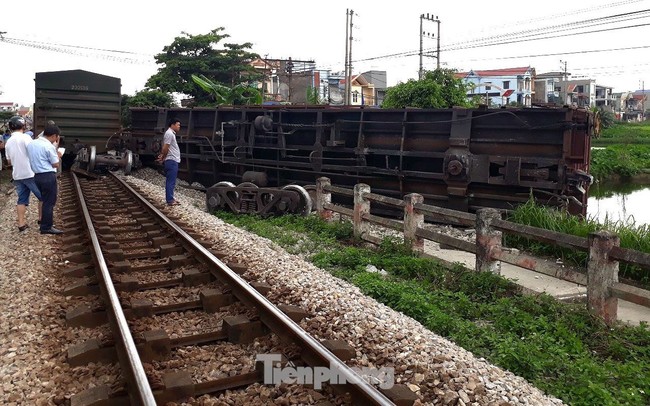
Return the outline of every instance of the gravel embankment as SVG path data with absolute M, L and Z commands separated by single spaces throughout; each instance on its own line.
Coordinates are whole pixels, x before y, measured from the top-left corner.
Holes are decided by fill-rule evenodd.
M 247 277 L 271 284 L 273 299 L 300 306 L 311 315 L 300 323 L 307 331 L 322 339 L 343 339 L 357 351 L 357 357 L 350 362 L 356 366 L 395 367 L 395 382 L 406 384 L 423 398 L 422 404 L 471 405 L 560 405 L 562 401 L 547 396 L 523 379 L 488 363 L 449 341 L 434 334 L 415 321 L 363 295 L 358 289 L 293 255 L 268 240 L 238 229 L 204 212 L 204 195 L 200 192 L 180 188 L 176 196 L 182 205 L 171 209 L 197 231 L 236 254 L 233 258 L 249 267 Z M 59 294 L 64 287 L 60 273 L 64 266 L 61 260 L 60 241 L 57 237 L 40 235 L 35 224 L 35 212 L 29 212 L 29 221 L 33 226 L 20 235 L 15 227 L 14 196 L 0 204 L 0 297 L 0 327 L 4 333 L 0 336 L 0 403 L 7 405 L 27 405 L 65 404 L 68 397 L 90 386 L 102 383 L 103 376 L 112 376 L 114 371 L 96 372 L 97 366 L 71 368 L 65 361 L 65 349 L 77 334 L 65 327 L 64 318 L 70 299 Z M 217 399 L 200 398 L 184 404 L 266 404 L 282 390 L 269 386 L 258 386 L 245 393 L 236 393 Z M 164 199 L 163 178 L 154 171 L 142 170 L 127 180 L 158 201 Z M 303 401 L 308 404 L 317 402 L 317 394 Z

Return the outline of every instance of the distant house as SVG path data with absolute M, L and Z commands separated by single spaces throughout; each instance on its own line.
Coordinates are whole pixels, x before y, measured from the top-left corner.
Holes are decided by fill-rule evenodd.
M 561 92 L 566 98 L 566 104 L 572 106 L 587 108 L 595 106 L 596 96 L 596 84 L 594 79 L 583 79 L 579 80 L 573 80 L 561 82 Z
M 306 103 L 308 99 L 307 95 L 310 89 L 320 89 L 320 72 L 316 69 L 315 62 L 310 60 L 276 59 L 261 58 L 251 61 L 251 65 L 256 69 L 263 74 L 264 78 L 258 86 L 262 92 L 264 100 L 283 103 Z
M 15 111 L 17 106 L 17 105 L 12 102 L 0 102 L 0 111 Z
M 32 108 L 30 107 L 21 107 L 17 109 L 17 114 L 24 117 L 32 117 Z
M 632 121 L 644 121 L 647 115 L 646 112 L 648 107 L 650 103 L 647 102 L 648 98 L 648 93 L 650 90 L 638 90 L 628 94 L 625 102 L 626 106 L 625 110 L 621 116 L 621 120 Z
M 533 105 L 550 105 L 561 106 L 566 104 L 566 99 L 561 94 L 561 88 L 560 84 L 567 73 L 561 72 L 546 72 L 548 73 L 538 74 L 534 79 L 534 91 L 532 101 Z
M 353 77 L 351 82 L 350 105 L 375 106 L 379 106 L 383 100 L 386 88 L 386 71 L 369 71 Z M 378 83 L 380 87 L 376 87 Z
M 367 81 L 369 85 L 366 90 L 365 95 L 365 105 L 381 106 L 385 97 L 387 86 L 387 75 L 386 71 L 373 70 L 371 71 L 364 72 L 360 75 Z
M 307 95 L 316 90 L 321 104 L 343 105 L 345 100 L 345 87 L 346 79 L 344 75 L 326 70 L 316 69 L 315 61 L 306 61 L 289 59 L 280 59 L 258 58 L 249 63 L 259 72 L 263 74 L 263 80 L 257 84 L 262 93 L 265 103 L 287 103 L 296 104 L 307 103 L 310 99 Z M 386 89 L 386 71 L 380 71 L 372 70 L 351 77 L 350 105 L 380 106 L 383 101 Z
M 521 106 L 530 107 L 534 93 L 533 84 L 535 76 L 535 69 L 530 67 L 518 67 L 516 68 L 509 68 L 489 70 L 471 70 L 468 72 L 462 72 L 456 73 L 456 77 L 463 79 L 466 83 L 470 83 L 473 87 L 467 92 L 468 97 L 479 96 L 488 106 L 502 106 L 514 104 Z

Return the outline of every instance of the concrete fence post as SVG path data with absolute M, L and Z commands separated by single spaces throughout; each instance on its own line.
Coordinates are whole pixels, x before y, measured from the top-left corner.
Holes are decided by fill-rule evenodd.
M 412 247 L 413 251 L 421 254 L 424 250 L 424 239 L 416 235 L 417 228 L 423 227 L 424 223 L 424 215 L 418 212 L 414 207 L 416 204 L 423 203 L 424 200 L 422 195 L 416 193 L 412 193 L 404 196 L 404 201 L 406 204 L 404 208 L 404 220 L 403 224 L 404 228 L 404 241 Z
M 589 257 L 587 269 L 587 299 L 589 311 L 602 319 L 608 324 L 613 324 L 617 319 L 617 315 L 618 299 L 612 295 L 609 289 L 618 279 L 619 262 L 609 258 L 609 253 L 613 247 L 620 245 L 620 239 L 616 234 L 606 231 L 598 231 L 600 232 L 590 233 L 588 238 L 589 244 Z
M 502 233 L 492 227 L 492 223 L 496 220 L 501 219 L 501 214 L 498 210 L 490 208 L 477 209 L 476 216 L 476 263 L 475 268 L 477 272 L 491 272 L 495 274 L 500 274 L 500 261 L 492 259 L 491 253 L 494 248 L 499 249 L 502 245 Z
M 315 204 L 316 210 L 321 219 L 328 221 L 331 220 L 333 213 L 332 211 L 324 208 L 326 204 L 331 203 L 331 192 L 325 190 L 325 187 L 331 186 L 331 180 L 326 177 L 321 177 L 316 180 L 316 199 Z
M 365 194 L 370 192 L 370 186 L 366 184 L 355 184 L 354 189 L 354 206 L 353 217 L 354 237 L 361 239 L 364 235 L 368 235 L 369 227 L 368 222 L 363 221 L 362 217 L 366 214 L 370 214 L 370 201 L 365 198 Z

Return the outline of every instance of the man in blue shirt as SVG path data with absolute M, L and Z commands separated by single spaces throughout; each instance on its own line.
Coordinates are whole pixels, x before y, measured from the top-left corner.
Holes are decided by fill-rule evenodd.
M 40 226 L 40 234 L 62 234 L 63 231 L 53 227 L 53 211 L 56 203 L 58 190 L 57 184 L 56 173 L 57 169 L 60 165 L 60 155 L 55 148 L 54 143 L 58 145 L 60 133 L 60 129 L 55 125 L 47 125 L 44 130 L 43 135 L 30 143 L 27 147 L 27 151 L 31 167 L 34 173 L 34 179 L 41 193 L 42 199 L 42 214 Z

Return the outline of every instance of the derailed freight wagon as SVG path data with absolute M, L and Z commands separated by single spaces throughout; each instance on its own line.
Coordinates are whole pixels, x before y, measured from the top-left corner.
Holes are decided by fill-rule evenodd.
M 81 148 L 93 147 L 98 152 L 106 152 L 109 147 L 109 142 L 117 140 L 120 136 L 121 128 L 121 79 L 82 70 L 69 70 L 67 71 L 37 72 L 35 76 L 35 90 L 34 123 L 36 131 L 42 131 L 49 120 L 53 121 L 61 128 L 63 141 L 62 145 L 66 147 L 64 162 L 68 167 Z
M 385 109 L 339 108 L 324 106 L 248 106 L 209 108 L 132 108 L 132 138 L 141 141 L 142 150 L 136 152 L 142 157 L 149 152 L 152 159 L 158 152 L 167 121 L 174 116 L 183 122 L 178 138 L 182 159 L 178 176 L 189 182 L 198 182 L 208 187 L 217 183 L 281 187 L 285 185 L 313 185 L 318 177 L 329 176 L 333 185 L 351 187 L 357 183 L 366 183 L 376 193 L 400 198 L 409 193 L 423 194 L 426 203 L 457 210 L 472 211 L 482 207 L 509 209 L 527 201 L 532 196 L 541 204 L 566 207 L 570 213 L 585 215 L 588 189 L 592 179 L 589 175 L 590 139 L 596 127 L 593 114 L 586 110 L 570 108 L 544 109 Z
M 74 165 L 80 165 L 85 169 L 91 170 L 100 169 L 104 170 L 122 168 L 126 174 L 140 165 L 138 157 L 131 151 L 136 149 L 127 133 L 122 131 L 121 122 L 121 79 L 82 70 L 68 70 L 64 71 L 40 72 L 35 74 L 35 90 L 34 123 L 37 131 L 42 131 L 48 121 L 53 121 L 61 128 L 62 144 L 66 149 L 63 159 L 63 168 L 68 169 Z

